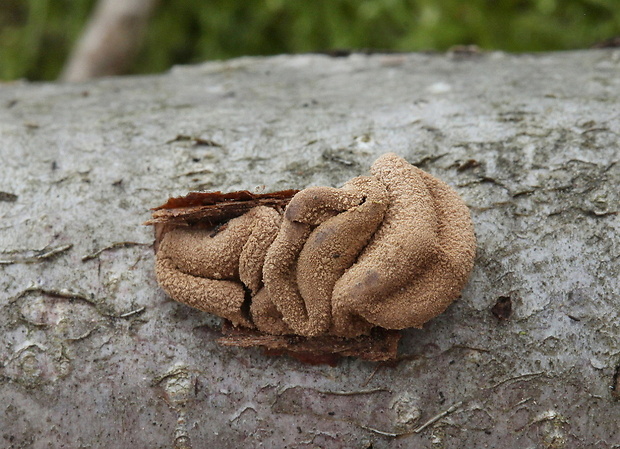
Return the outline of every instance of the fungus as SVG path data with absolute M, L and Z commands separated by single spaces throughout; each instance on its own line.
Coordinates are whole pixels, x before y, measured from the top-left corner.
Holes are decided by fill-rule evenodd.
M 156 210 L 150 223 L 156 225 L 157 245 L 156 271 L 158 282 L 173 299 L 224 318 L 232 323 L 222 343 L 243 346 L 257 345 L 295 353 L 356 355 L 366 359 L 383 360 L 395 358 L 399 329 L 418 327 L 445 310 L 459 295 L 471 271 L 475 254 L 475 237 L 468 209 L 455 191 L 442 181 L 415 167 L 392 152 L 380 157 L 372 166 L 370 176 L 355 177 L 340 188 L 320 187 L 258 195 L 247 192 L 190 194 L 184 198 L 172 199 Z

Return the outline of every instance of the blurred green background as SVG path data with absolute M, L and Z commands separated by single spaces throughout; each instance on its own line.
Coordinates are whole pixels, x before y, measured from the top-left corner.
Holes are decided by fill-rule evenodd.
M 174 64 L 182 64 L 247 55 L 263 55 L 348 49 L 371 49 L 396 51 L 445 50 L 452 46 L 474 44 L 484 49 L 498 49 L 514 52 L 544 51 L 586 48 L 597 42 L 620 35 L 620 0 L 277 0 L 247 1 L 223 0 L 162 0 L 150 24 L 146 43 L 131 69 L 131 73 L 148 73 L 164 71 Z M 96 0 L 0 0 L 0 79 L 26 78 L 32 80 L 49 80 L 57 77 Z

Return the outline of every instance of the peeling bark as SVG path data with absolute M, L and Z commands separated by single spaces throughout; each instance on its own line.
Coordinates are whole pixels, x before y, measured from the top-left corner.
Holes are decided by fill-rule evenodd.
M 0 89 L 0 153 L 3 163 L 0 184 L 0 435 L 2 446 L 19 448 L 68 447 L 256 447 L 453 448 L 472 447 L 615 448 L 620 440 L 617 421 L 620 354 L 619 295 L 620 50 L 610 49 L 537 55 L 455 54 L 353 55 L 344 59 L 313 55 L 242 59 L 178 68 L 167 75 L 100 80 L 78 85 L 17 83 Z M 286 357 L 267 357 L 260 350 L 219 346 L 219 320 L 167 299 L 154 282 L 152 228 L 142 225 L 150 216 L 149 209 L 190 190 L 278 190 L 316 185 L 337 185 L 364 172 L 379 154 L 392 150 L 455 187 L 471 207 L 479 245 L 473 274 L 460 300 L 422 329 L 405 330 L 400 346 L 401 361 L 394 366 L 344 358 L 337 366 L 310 366 Z

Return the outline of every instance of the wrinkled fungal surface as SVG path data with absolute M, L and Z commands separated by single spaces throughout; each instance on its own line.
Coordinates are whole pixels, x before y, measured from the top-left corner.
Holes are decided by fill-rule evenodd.
M 370 176 L 355 177 L 340 188 L 319 187 L 257 195 L 247 192 L 204 194 L 204 201 L 194 193 L 190 200 L 174 199 L 154 212 L 152 223 L 158 225 L 157 278 L 162 287 L 173 299 L 229 320 L 235 327 L 252 330 L 253 335 L 357 338 L 370 335 L 375 328 L 392 329 L 418 327 L 445 310 L 459 295 L 472 269 L 475 252 L 475 239 L 469 211 L 456 192 L 443 182 L 410 164 L 394 153 L 382 155 L 372 166 Z

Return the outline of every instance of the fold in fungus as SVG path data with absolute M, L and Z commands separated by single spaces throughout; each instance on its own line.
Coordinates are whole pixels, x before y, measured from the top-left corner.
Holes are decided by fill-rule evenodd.
M 257 195 L 248 192 L 220 193 L 191 193 L 187 197 L 172 199 L 156 210 L 150 223 L 156 225 L 157 245 L 156 271 L 158 282 L 173 299 L 224 318 L 235 327 L 221 343 L 243 346 L 256 345 L 301 353 L 354 355 L 373 360 L 391 359 L 395 356 L 398 337 L 388 331 L 420 326 L 444 310 L 460 293 L 472 269 L 475 252 L 475 237 L 468 209 L 457 193 L 442 181 L 411 165 L 394 153 L 382 155 L 373 165 L 370 176 L 355 177 L 341 188 L 313 187 L 300 191 L 286 191 Z

